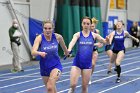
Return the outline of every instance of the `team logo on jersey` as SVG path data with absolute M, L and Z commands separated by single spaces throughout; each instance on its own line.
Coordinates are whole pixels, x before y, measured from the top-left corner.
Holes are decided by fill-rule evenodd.
M 125 36 L 116 36 L 113 38 L 123 38 Z
M 80 42 L 80 44 L 85 45 L 91 45 L 93 43 L 91 42 Z
M 51 45 L 53 46 L 43 47 L 44 50 L 54 49 L 57 48 L 57 45 Z
M 48 47 L 43 47 L 44 50 L 48 49 L 46 48 Z

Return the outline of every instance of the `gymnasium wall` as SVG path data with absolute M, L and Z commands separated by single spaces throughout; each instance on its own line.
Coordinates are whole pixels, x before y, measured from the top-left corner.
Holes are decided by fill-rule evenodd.
M 128 4 L 127 2 L 128 5 L 127 10 L 128 8 L 127 16 L 129 20 L 134 21 L 139 21 L 140 23 L 140 0 L 128 0 Z
M 53 19 L 54 15 L 55 3 L 56 0 L 10 0 L 14 2 L 15 6 L 16 13 L 20 18 L 22 22 L 23 26 L 26 30 L 26 32 L 29 38 L 29 17 L 42 21 L 43 21 L 49 18 L 49 19 Z M 0 33 L 0 66 L 4 65 L 8 65 L 12 63 L 12 57 L 13 55 L 11 50 L 9 37 L 8 30 L 12 23 L 13 16 L 10 13 L 10 11 L 7 6 L 6 0 L 0 0 L 0 30 L 1 28 Z M 23 62 L 30 61 L 30 58 L 27 52 L 27 50 L 24 45 L 23 40 L 21 40 L 22 44 L 20 47 L 20 54 L 19 59 L 20 57 L 20 62 Z M 26 2 L 26 1 L 30 1 L 31 2 Z
M 0 22 L 1 20 L 0 25 L 0 66 L 10 64 L 12 63 L 12 56 L 13 56 L 10 45 L 9 33 L 8 32 L 10 25 L 11 27 L 12 21 L 12 15 L 10 13 L 11 9 L 7 7 L 6 0 L 1 0 L 0 3 Z M 25 2 L 24 3 L 22 2 L 23 3 L 19 2 L 15 2 L 15 9 L 17 14 L 20 18 L 22 20 L 22 24 L 23 24 L 26 30 L 27 34 L 28 34 L 29 29 L 28 25 L 29 27 L 28 23 L 29 11 L 29 3 Z M 29 61 L 30 59 L 28 55 L 22 40 L 21 41 L 22 45 L 20 47 L 20 54 L 19 59 L 20 57 L 20 62 L 22 62 Z
M 30 17 L 36 19 L 41 20 L 39 21 L 43 21 L 47 19 L 53 19 L 54 15 L 55 3 L 56 0 L 30 0 Z

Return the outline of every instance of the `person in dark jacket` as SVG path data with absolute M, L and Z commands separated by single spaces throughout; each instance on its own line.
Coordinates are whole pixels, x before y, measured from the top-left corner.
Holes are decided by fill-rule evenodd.
M 138 27 L 138 23 L 137 22 L 133 22 L 133 24 L 131 28 L 130 29 L 131 35 L 135 37 L 136 39 L 137 37 Z M 138 47 L 138 43 L 134 40 L 132 40 L 132 47 Z
M 25 70 L 23 70 L 21 65 L 19 61 L 19 45 L 21 45 L 20 40 L 21 33 L 18 31 L 18 22 L 15 18 L 12 23 L 12 25 L 9 29 L 9 34 L 11 47 L 13 54 L 12 62 L 13 68 L 11 71 L 12 72 L 22 72 Z

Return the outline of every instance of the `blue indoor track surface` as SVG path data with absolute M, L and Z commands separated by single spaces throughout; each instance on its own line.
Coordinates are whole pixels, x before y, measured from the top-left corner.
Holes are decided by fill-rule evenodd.
M 121 81 L 122 82 L 118 83 L 115 82 L 117 77 L 116 73 L 113 69 L 112 71 L 114 72 L 110 75 L 107 75 L 109 60 L 108 56 L 104 53 L 100 53 L 99 56 L 99 57 L 96 63 L 95 70 L 92 76 L 92 84 L 90 84 L 88 89 L 88 93 L 140 93 L 140 47 L 136 48 L 134 48 L 127 50 L 126 49 L 125 57 L 121 64 L 122 70 L 121 77 Z M 24 69 L 25 70 L 24 72 L 16 73 L 11 73 L 9 68 L 5 70 L 1 70 L 0 73 L 0 93 L 47 93 L 41 77 L 40 74 L 39 69 L 39 65 L 37 64 L 35 64 L 31 66 L 25 66 Z M 72 59 L 69 59 L 69 58 L 65 60 L 62 60 L 63 70 L 62 74 L 60 78 L 57 82 L 56 87 L 57 85 L 57 93 L 67 93 L 70 85 L 70 70 L 72 63 Z M 76 89 L 75 93 L 81 93 L 81 78 L 80 76 Z M 113 68 L 114 70 L 114 66 L 113 64 Z

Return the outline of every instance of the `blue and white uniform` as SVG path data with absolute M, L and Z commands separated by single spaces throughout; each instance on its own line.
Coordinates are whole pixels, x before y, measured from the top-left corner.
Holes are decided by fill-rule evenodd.
M 98 50 L 96 46 L 94 46 L 93 49 L 93 51 L 97 51 Z M 97 33 L 96 29 L 95 28 L 94 33 Z M 94 42 L 95 43 L 97 43 L 96 39 Z
M 40 46 L 40 51 L 42 52 L 46 52 L 47 54 L 45 58 L 41 57 L 40 62 L 40 70 L 41 76 L 49 76 L 51 71 L 55 68 L 58 68 L 61 72 L 62 70 L 62 66 L 60 62 L 60 59 L 58 53 L 58 42 L 54 33 L 52 35 L 51 41 L 47 41 L 43 33 L 42 35 L 41 33 L 42 39 Z
M 120 51 L 124 50 L 124 54 L 125 52 L 124 39 L 125 39 L 124 32 L 123 30 L 121 34 L 119 34 L 115 31 L 114 39 L 112 40 L 114 40 L 113 53 L 117 53 L 116 54 Z
M 108 45 L 105 45 L 105 51 L 112 50 L 112 49 L 114 45 L 113 41 L 112 39 L 112 43 Z M 110 34 L 112 31 L 108 32 L 110 31 L 108 31 L 106 36 Z
M 94 44 L 94 39 L 91 31 L 88 37 L 84 37 L 82 32 L 80 32 L 80 36 L 77 43 L 78 45 L 78 49 L 75 57 L 73 62 L 73 66 L 76 66 L 80 68 L 81 69 L 91 69 L 92 67 L 92 56 Z

